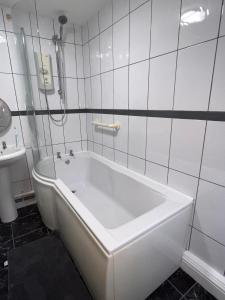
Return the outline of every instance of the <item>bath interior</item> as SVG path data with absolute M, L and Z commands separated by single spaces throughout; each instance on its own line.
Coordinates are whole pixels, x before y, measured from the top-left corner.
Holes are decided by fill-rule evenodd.
M 64 0 L 0 0 L 0 265 L 0 299 L 20 300 L 65 299 L 115 299 L 119 300 L 166 299 L 225 299 L 225 131 L 224 79 L 225 75 L 225 25 L 224 0 Z

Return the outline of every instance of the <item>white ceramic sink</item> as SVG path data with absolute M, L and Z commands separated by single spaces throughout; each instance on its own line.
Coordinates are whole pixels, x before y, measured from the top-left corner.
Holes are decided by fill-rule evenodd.
M 18 160 L 24 155 L 25 155 L 25 148 L 18 148 L 11 146 L 13 147 L 8 147 L 7 149 L 3 150 L 0 151 L 0 168 L 3 167 L 8 166 L 12 164 Z
M 17 212 L 11 185 L 11 180 L 10 176 L 9 167 L 18 160 L 22 158 L 25 154 L 25 148 L 12 146 L 10 146 L 5 149 L 0 150 L 0 217 L 2 222 L 7 223 L 5 222 L 10 222 L 16 219 L 17 215 Z

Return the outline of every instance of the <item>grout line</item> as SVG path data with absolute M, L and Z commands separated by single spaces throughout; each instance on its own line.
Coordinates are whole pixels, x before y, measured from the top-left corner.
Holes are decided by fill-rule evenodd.
M 145 160 L 144 171 L 144 175 L 146 175 L 146 160 L 147 154 L 148 136 L 148 125 L 149 121 L 147 117 L 146 118 L 146 125 L 145 142 Z M 149 57 L 151 53 L 152 35 L 152 12 L 153 0 L 151 0 L 150 3 L 150 31 L 149 48 Z M 149 106 L 150 84 L 150 75 L 151 69 L 150 71 L 151 65 L 150 66 L 150 61 L 149 59 L 148 68 L 148 77 L 147 94 L 147 110 L 149 110 Z
M 183 295 L 175 285 L 168 279 L 167 278 L 167 282 L 181 295 L 181 299 L 183 296 Z
M 181 28 L 180 23 L 181 18 L 182 10 L 183 3 L 182 0 L 180 0 L 180 6 L 179 23 L 177 35 L 177 44 L 176 57 L 175 70 L 174 79 L 173 96 L 172 110 L 174 110 L 175 101 L 176 87 L 177 72 L 178 64 L 179 46 L 180 36 L 180 32 Z M 171 118 L 170 136 L 169 148 L 168 159 L 168 163 L 167 180 L 167 186 L 169 182 L 169 174 L 170 164 L 171 154 L 172 140 L 173 124 L 174 120 L 172 119 Z
M 187 296 L 190 291 L 199 283 L 195 282 L 188 290 L 184 295 L 183 293 L 183 295 L 179 300 L 187 299 L 184 297 Z

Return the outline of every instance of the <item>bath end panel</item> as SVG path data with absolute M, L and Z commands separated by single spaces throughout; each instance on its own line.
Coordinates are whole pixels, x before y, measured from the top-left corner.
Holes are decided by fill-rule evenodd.
M 188 207 L 181 212 L 169 218 L 150 231 L 141 236 L 116 253 L 114 255 L 115 300 L 135 300 L 137 299 L 143 300 L 157 288 L 180 266 L 183 254 L 185 249 L 188 226 L 190 217 L 191 207 Z

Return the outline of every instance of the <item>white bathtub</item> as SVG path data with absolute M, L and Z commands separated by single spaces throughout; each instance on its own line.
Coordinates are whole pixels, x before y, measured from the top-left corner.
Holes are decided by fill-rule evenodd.
M 65 157 L 61 160 L 56 160 L 56 171 L 58 179 L 52 180 L 39 175 L 34 169 L 33 171 L 39 208 L 44 222 L 51 229 L 58 230 L 67 248 L 80 271 L 90 291 L 95 299 L 143 300 L 151 293 L 179 267 L 185 247 L 192 204 L 192 198 L 148 178 L 92 153 L 84 152 L 75 155 L 75 158 Z M 39 163 L 40 168 L 48 168 L 48 159 Z M 70 164 L 65 163 L 66 159 L 70 159 Z

